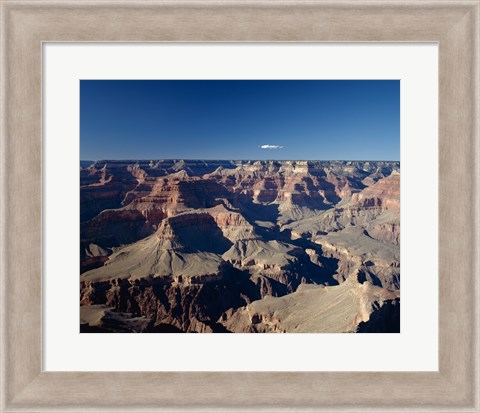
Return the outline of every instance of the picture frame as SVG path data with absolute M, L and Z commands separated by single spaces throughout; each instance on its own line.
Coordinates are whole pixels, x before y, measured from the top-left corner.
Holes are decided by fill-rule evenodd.
M 1 395 L 1 412 L 63 411 L 308 411 L 479 411 L 479 185 L 480 168 L 479 135 L 479 1 L 324 1 L 99 1 L 28 1 L 2 0 L 1 5 L 1 208 Z M 167 372 L 42 372 L 42 166 L 42 42 L 105 42 L 208 41 L 371 42 L 439 42 L 439 372 Z

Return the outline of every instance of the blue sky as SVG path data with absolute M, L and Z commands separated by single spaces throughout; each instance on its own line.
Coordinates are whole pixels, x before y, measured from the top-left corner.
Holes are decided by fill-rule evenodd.
M 281 80 L 234 80 L 222 81 L 192 80 L 80 80 L 80 141 L 81 159 L 88 160 L 112 159 L 225 159 L 400 160 L 400 80 Z

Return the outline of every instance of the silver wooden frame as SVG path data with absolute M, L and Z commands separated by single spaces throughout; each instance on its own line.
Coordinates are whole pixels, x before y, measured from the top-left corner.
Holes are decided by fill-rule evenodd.
M 1 412 L 156 411 L 417 411 L 479 412 L 479 156 L 479 1 L 432 0 L 338 1 L 241 1 L 138 1 L 0 0 L 1 8 L 1 172 L 0 260 L 1 264 Z M 439 43 L 440 226 L 439 239 L 439 372 L 379 373 L 374 372 L 206 373 L 112 373 L 86 372 L 54 373 L 41 371 L 41 287 L 42 235 L 41 45 L 49 41 L 431 41 Z

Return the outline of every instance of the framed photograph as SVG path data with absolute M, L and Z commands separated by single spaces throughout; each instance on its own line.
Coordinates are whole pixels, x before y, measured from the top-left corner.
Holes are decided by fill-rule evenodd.
M 479 276 L 479 2 L 252 2 L 2 2 L 1 207 L 2 411 L 480 411 L 478 388 Z

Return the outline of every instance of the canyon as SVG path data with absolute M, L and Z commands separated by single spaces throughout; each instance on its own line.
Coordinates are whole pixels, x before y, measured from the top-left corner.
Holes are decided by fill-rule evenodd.
M 400 333 L 400 163 L 393 161 L 316 161 L 262 160 L 256 161 L 186 160 L 109 160 L 80 162 L 80 331 L 87 333 L 268 333 Z

